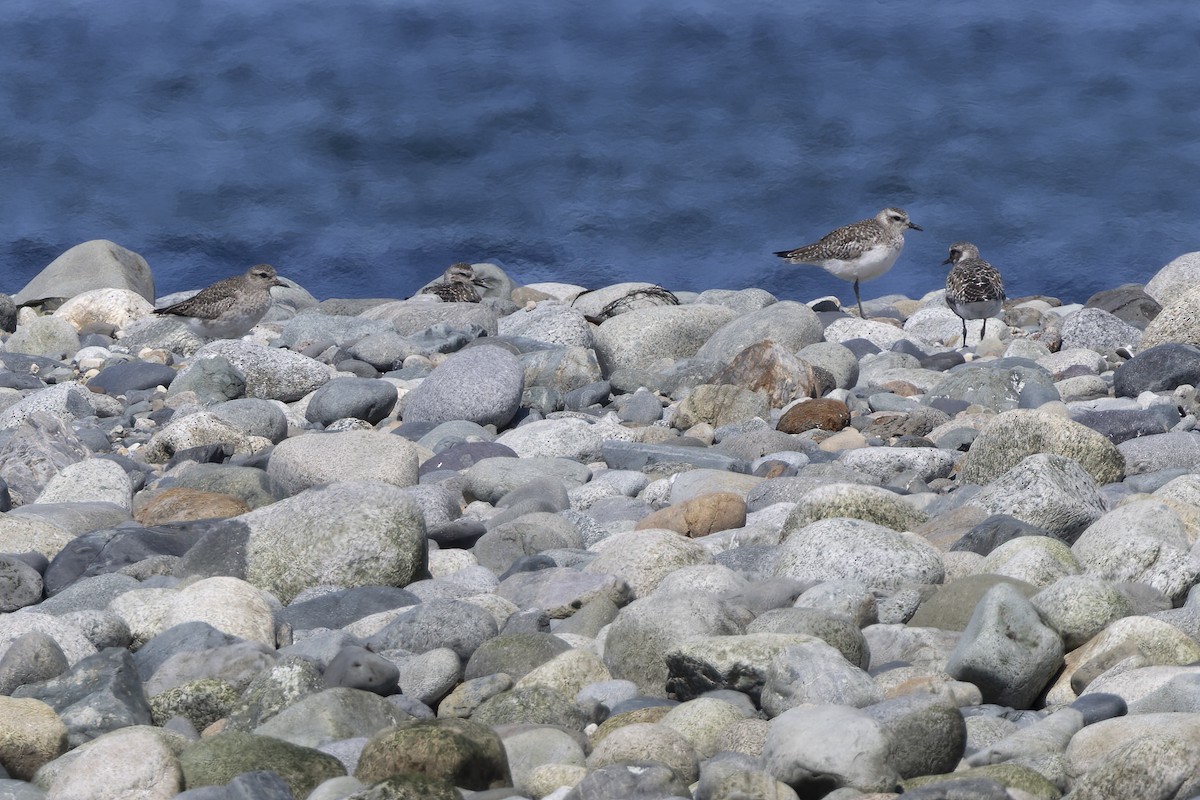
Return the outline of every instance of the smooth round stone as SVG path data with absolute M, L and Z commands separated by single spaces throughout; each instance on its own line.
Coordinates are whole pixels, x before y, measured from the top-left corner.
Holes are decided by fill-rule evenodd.
M 1169 391 L 1180 385 L 1200 385 L 1200 349 L 1190 344 L 1166 343 L 1145 350 L 1116 369 L 1114 376 L 1114 391 L 1117 397 L 1136 397 L 1143 391 Z
M 865 671 L 847 662 L 841 652 L 822 641 L 816 640 L 811 642 L 789 646 L 777 653 L 770 661 L 761 690 L 761 706 L 771 719 L 777 717 L 785 711 L 801 705 L 833 705 L 860 708 L 883 700 L 882 690 Z
M 639 389 L 631 395 L 626 396 L 623 402 L 619 403 L 617 415 L 622 421 L 644 425 L 648 425 L 662 418 L 663 409 L 658 397 L 643 387 Z
M 59 360 L 69 359 L 81 347 L 76 329 L 64 319 L 52 316 L 41 316 L 23 324 L 19 324 L 17 330 L 4 342 L 4 347 L 8 352 L 19 353 Z
M 401 487 L 414 486 L 418 479 L 416 447 L 405 439 L 374 431 L 347 431 L 332 433 L 316 433 L 284 439 L 272 452 L 267 467 L 267 473 L 279 491 L 287 495 L 294 495 L 306 489 L 333 481 L 358 479 L 381 481 Z
M 310 399 L 305 414 L 309 421 L 327 425 L 338 419 L 349 418 L 361 419 L 374 424 L 386 418 L 395 405 L 398 395 L 395 385 L 387 381 L 359 378 L 335 378 L 318 389 Z
M 34 630 L 14 638 L 0 658 L 0 695 L 11 695 L 18 687 L 52 679 L 66 672 L 70 666 L 66 656 L 53 637 L 45 631 Z
M 1077 710 L 1083 715 L 1083 725 L 1087 725 L 1122 716 L 1128 712 L 1128 708 L 1124 699 L 1118 695 L 1100 692 L 1084 694 L 1070 704 L 1070 708 Z
M 1141 340 L 1142 331 L 1111 313 L 1102 309 L 1093 307 L 1082 309 L 1067 316 L 1063 321 L 1061 327 L 1062 349 L 1083 348 L 1100 353 L 1112 351 L 1120 347 L 1135 348 Z
M 440 422 L 463 419 L 483 425 L 493 424 L 501 428 L 513 419 L 519 406 L 524 379 L 524 371 L 518 359 L 507 349 L 493 345 L 483 345 L 464 349 L 448 357 L 404 399 L 403 417 L 407 421 L 425 421 Z
M 1139 329 L 1144 330 L 1147 324 L 1156 317 L 1162 308 L 1159 302 L 1149 295 L 1144 287 L 1138 284 L 1125 284 L 1115 288 L 1100 291 L 1090 297 L 1085 304 L 1085 308 L 1099 308 L 1108 312 Z
M 767 772 L 795 789 L 804 797 L 809 793 L 828 793 L 829 788 L 852 787 L 862 792 L 890 792 L 898 789 L 900 774 L 887 762 L 891 746 L 890 737 L 883 725 L 860 710 L 837 705 L 816 705 L 791 708 L 773 720 L 762 751 Z
M 278 443 L 287 437 L 288 427 L 287 416 L 277 402 L 257 398 L 241 398 L 219 403 L 210 409 L 215 416 L 248 435 L 265 438 L 274 443 Z
M 298 353 L 280 348 L 271 348 L 246 340 L 218 340 L 205 345 L 195 355 L 193 364 L 213 356 L 224 356 L 245 378 L 247 396 L 291 402 L 298 400 L 318 388 L 330 379 L 330 367 Z
M 363 690 L 386 696 L 397 690 L 400 672 L 398 668 L 390 661 L 377 654 L 358 646 L 349 646 L 344 648 L 329 663 L 324 671 L 325 680 L 330 687 L 345 687 Z
M 43 594 L 43 576 L 35 569 L 24 561 L 12 556 L 0 554 L 0 612 L 9 613 L 40 602 Z
M 179 374 L 168 389 L 168 398 L 189 391 L 194 393 L 199 403 L 207 405 L 241 397 L 246 393 L 246 375 L 222 355 L 194 360 L 189 368 Z
M 90 379 L 86 385 L 93 390 L 99 389 L 110 395 L 117 396 L 126 395 L 129 391 L 151 389 L 159 386 L 170 386 L 176 375 L 176 371 L 170 367 L 158 363 L 137 360 L 106 367 Z

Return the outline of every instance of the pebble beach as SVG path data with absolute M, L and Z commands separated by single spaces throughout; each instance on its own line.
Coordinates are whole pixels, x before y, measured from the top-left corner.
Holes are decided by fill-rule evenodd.
M 781 301 L 768 288 L 666 293 L 650 283 L 525 285 L 493 264 L 476 264 L 482 303 L 441 302 L 438 298 L 315 298 L 286 274 L 264 319 L 244 338 L 205 340 L 155 309 L 187 296 L 156 297 L 152 265 L 120 245 L 100 239 L 68 249 L 0 308 L 0 800 L 661 800 L 880 800 L 1083 800 L 1200 797 L 1200 304 L 1200 253 L 1182 254 L 1140 284 L 1118 285 L 1088 298 L 1010 297 L 996 318 L 961 323 L 937 286 L 916 297 L 863 295 L 866 320 L 834 298 Z

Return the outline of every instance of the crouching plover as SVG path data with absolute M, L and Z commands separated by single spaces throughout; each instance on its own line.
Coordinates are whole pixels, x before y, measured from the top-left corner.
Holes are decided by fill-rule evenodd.
M 183 317 L 192 333 L 205 338 L 237 338 L 242 336 L 261 320 L 272 304 L 271 287 L 288 285 L 278 278 L 274 268 L 266 263 L 252 266 L 245 274 L 227 278 L 207 286 L 191 297 L 173 305 L 153 310 L 157 314 Z
M 865 319 L 859 291 L 859 282 L 879 277 L 892 267 L 904 246 L 904 234 L 908 229 L 923 230 L 911 222 L 905 211 L 897 208 L 885 208 L 874 217 L 841 227 L 827 234 L 818 241 L 792 250 L 780 251 L 774 254 L 793 263 L 806 264 L 820 267 L 836 277 L 853 281 L 855 295 L 861 317 Z
M 445 272 L 446 281 L 425 287 L 421 290 L 420 294 L 431 294 L 440 298 L 444 302 L 462 302 L 478 303 L 482 300 L 475 286 L 480 285 L 471 264 L 463 262 L 452 264 Z
M 998 314 L 1005 298 L 1005 291 L 1000 273 L 990 264 L 981 258 L 978 248 L 970 242 L 961 241 L 950 245 L 949 256 L 944 263 L 954 264 L 946 279 L 946 303 L 963 321 L 963 344 L 965 348 L 967 333 L 967 319 L 982 319 L 980 339 L 985 337 L 987 319 Z

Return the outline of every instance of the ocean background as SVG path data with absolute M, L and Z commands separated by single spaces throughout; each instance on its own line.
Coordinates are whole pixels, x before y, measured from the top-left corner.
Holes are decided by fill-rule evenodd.
M 0 291 L 14 293 L 60 252 L 87 239 L 108 238 L 144 255 L 153 269 L 159 294 L 198 287 L 266 261 L 319 297 L 405 297 L 455 261 L 494 261 L 520 282 L 563 281 L 591 286 L 645 279 L 674 290 L 761 287 L 784 299 L 854 298 L 849 283 L 771 256 L 891 205 L 903 207 L 920 226 L 891 272 L 862 286 L 864 297 L 922 294 L 944 286 L 946 247 L 970 239 L 1005 275 L 1009 296 L 1045 294 L 1080 303 L 1098 290 L 1146 280 L 1169 259 L 1200 248 L 1200 6 L 1192 0 L 963 3 L 956 0 L 844 2 L 829 0 L 609 0 L 593 3 L 522 0 L 160 0 L 6 0 L 0 6 Z

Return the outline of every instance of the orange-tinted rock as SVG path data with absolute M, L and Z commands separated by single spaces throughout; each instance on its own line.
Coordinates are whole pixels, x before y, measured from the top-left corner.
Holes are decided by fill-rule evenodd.
M 733 384 L 752 391 L 764 392 L 772 408 L 778 408 L 799 397 L 815 397 L 817 383 L 810 365 L 773 341 L 766 340 L 747 347 L 736 355 L 733 359 L 714 379 L 715 384 Z
M 719 531 L 743 527 L 746 520 L 746 503 L 740 495 L 729 492 L 716 492 L 702 495 L 658 511 L 639 520 L 635 530 L 656 529 L 672 530 L 692 538 L 697 538 Z
M 848 407 L 842 402 L 826 398 L 820 398 L 797 404 L 782 415 L 776 428 L 786 433 L 793 434 L 815 429 L 839 431 L 845 428 L 850 422 L 850 413 Z
M 135 513 L 135 520 L 146 526 L 211 518 L 223 518 L 241 515 L 250 510 L 246 503 L 234 496 L 182 487 L 172 487 L 158 493 Z

